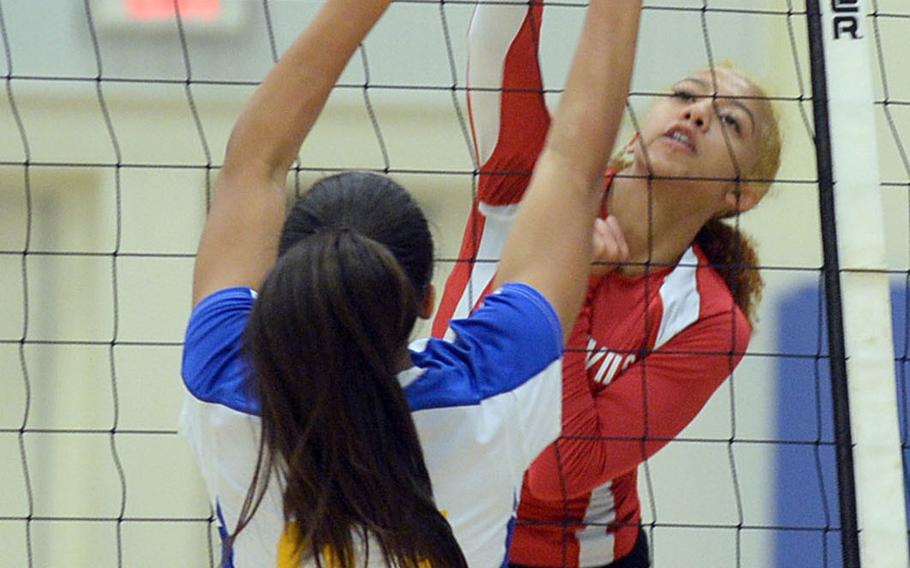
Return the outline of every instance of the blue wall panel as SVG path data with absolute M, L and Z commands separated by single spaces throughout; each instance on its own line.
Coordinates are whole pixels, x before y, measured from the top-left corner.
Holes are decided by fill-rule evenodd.
M 783 443 L 776 446 L 775 526 L 781 527 L 775 534 L 774 567 L 811 567 L 836 568 L 842 565 L 840 555 L 839 521 L 830 389 L 824 317 L 819 288 L 807 287 L 794 292 L 779 305 L 777 381 L 778 413 L 777 439 Z M 908 314 L 908 286 L 902 285 L 894 287 L 893 296 L 896 364 L 902 440 L 904 449 L 905 481 L 910 506 L 910 477 L 907 466 L 910 461 L 908 446 L 910 411 L 910 369 L 907 358 Z

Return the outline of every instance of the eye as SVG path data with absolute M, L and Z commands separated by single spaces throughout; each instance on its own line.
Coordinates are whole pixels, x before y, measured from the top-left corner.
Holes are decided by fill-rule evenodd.
M 732 126 L 737 133 L 741 133 L 741 124 L 739 120 L 735 116 L 731 114 L 724 114 L 720 116 L 722 121 L 725 126 Z
M 677 88 L 673 90 L 672 97 L 680 100 L 686 102 L 690 102 L 695 100 L 696 96 L 691 92 L 683 88 Z

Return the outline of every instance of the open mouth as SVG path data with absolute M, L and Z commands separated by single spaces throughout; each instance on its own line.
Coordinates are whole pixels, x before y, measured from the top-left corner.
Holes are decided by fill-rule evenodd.
M 680 146 L 688 150 L 694 154 L 696 150 L 695 145 L 690 135 L 682 129 L 672 129 L 664 135 L 675 144 Z

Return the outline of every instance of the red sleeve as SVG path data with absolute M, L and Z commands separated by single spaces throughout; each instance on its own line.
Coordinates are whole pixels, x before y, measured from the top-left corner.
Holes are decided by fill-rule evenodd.
M 529 184 L 531 172 L 543 147 L 550 122 L 550 116 L 545 104 L 538 54 L 543 4 L 533 4 L 526 12 L 517 29 L 509 29 L 495 12 L 504 8 L 493 6 L 478 6 L 469 35 L 468 106 L 479 169 L 478 200 L 492 205 L 518 204 Z M 503 34 L 515 34 L 503 61 L 499 62 Z M 490 93 L 490 89 L 500 89 L 499 93 Z
M 737 310 L 735 317 L 728 313 L 715 315 L 698 321 L 657 350 L 631 366 L 595 395 L 590 389 L 565 388 L 575 382 L 564 376 L 563 422 L 562 437 L 544 451 L 529 469 L 528 480 L 530 491 L 542 499 L 561 499 L 590 492 L 594 488 L 631 470 L 653 455 L 681 432 L 695 417 L 716 390 L 738 365 L 748 344 L 751 329 L 744 317 Z M 565 354 L 564 373 L 585 373 L 585 350 L 583 346 Z M 574 348 L 579 347 L 583 338 L 573 338 Z
M 543 12 L 542 4 L 526 6 L 480 3 L 476 8 L 469 32 L 468 106 L 476 157 L 479 168 L 477 195 L 468 218 L 458 258 L 447 281 L 432 329 L 433 337 L 444 337 L 451 319 L 467 317 L 471 310 L 489 289 L 502 248 L 511 225 L 512 214 L 507 209 L 497 211 L 498 219 L 491 221 L 483 206 L 506 206 L 518 204 L 529 184 L 532 171 L 544 144 L 550 121 L 542 90 L 542 81 L 538 61 L 538 45 Z

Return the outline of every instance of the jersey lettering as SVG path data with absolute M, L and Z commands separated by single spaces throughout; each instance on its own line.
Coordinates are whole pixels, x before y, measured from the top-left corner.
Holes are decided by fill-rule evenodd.
M 620 372 L 624 371 L 635 362 L 637 358 L 634 353 L 629 353 L 624 356 L 610 350 L 605 347 L 599 347 L 594 339 L 589 337 L 585 361 L 586 361 L 586 369 L 589 370 L 599 363 L 599 367 L 593 379 L 594 382 L 604 386 L 610 383 Z

